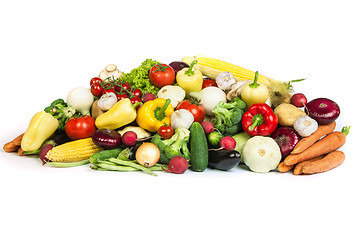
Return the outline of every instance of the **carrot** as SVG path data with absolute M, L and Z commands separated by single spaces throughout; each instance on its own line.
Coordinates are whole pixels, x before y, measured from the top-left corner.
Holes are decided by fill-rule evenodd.
M 321 155 L 326 154 L 338 149 L 344 145 L 346 140 L 346 135 L 348 134 L 350 127 L 344 127 L 341 132 L 336 131 L 331 133 L 315 143 L 310 147 L 304 151 L 298 154 L 291 154 L 285 158 L 284 163 L 284 164 L 289 165 L 294 165 L 300 162 L 314 158 Z
M 18 149 L 18 155 L 21 156 L 25 156 L 28 154 L 24 154 L 24 152 L 21 147 Z
M 325 172 L 337 167 L 343 163 L 345 159 L 345 155 L 343 152 L 339 151 L 333 151 L 321 159 L 310 163 L 305 164 L 302 168 L 302 172 L 305 174 L 312 174 Z
M 311 135 L 300 140 L 296 145 L 291 154 L 298 154 L 302 152 L 308 148 L 312 145 L 322 137 L 329 134 L 333 132 L 336 126 L 336 125 L 335 121 L 327 125 L 320 125 L 316 131 L 312 134 Z
M 302 167 L 308 163 L 316 161 L 321 159 L 325 156 L 323 155 L 316 157 L 315 158 L 304 161 L 297 164 L 296 165 L 293 171 L 294 175 L 299 175 L 303 173 L 302 171 Z M 290 165 L 293 166 L 295 165 Z
M 4 145 L 3 148 L 5 152 L 14 152 L 18 150 L 20 148 L 22 139 L 24 134 L 22 134 L 16 137 L 16 138 L 9 142 Z
M 295 166 L 293 165 L 285 165 L 284 162 L 282 162 L 278 165 L 277 169 L 279 172 L 284 173 L 289 171 Z

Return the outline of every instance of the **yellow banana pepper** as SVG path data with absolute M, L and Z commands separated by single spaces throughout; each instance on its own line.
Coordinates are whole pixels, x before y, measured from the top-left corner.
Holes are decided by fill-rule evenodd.
M 184 68 L 178 72 L 176 76 L 176 80 L 179 86 L 184 89 L 188 97 L 190 92 L 198 92 L 202 89 L 203 79 L 202 73 L 198 70 L 193 70 L 194 65 L 198 62 L 195 59 L 188 68 Z
M 59 125 L 58 120 L 54 118 L 51 114 L 47 113 L 44 111 L 40 111 L 33 116 L 26 131 L 25 132 L 21 142 L 21 147 L 23 151 L 35 151 L 39 149 L 42 145 L 46 139 L 47 139 L 55 132 Z
M 121 100 L 116 103 L 107 111 L 96 118 L 95 123 L 96 127 L 99 129 L 116 129 L 126 125 L 132 122 L 136 119 L 137 114 L 135 109 L 138 104 L 142 104 L 140 102 L 133 105 L 132 106 L 130 99 L 126 98 Z
M 166 125 L 170 125 L 170 117 L 174 110 L 174 109 L 170 103 L 172 101 L 169 99 L 157 98 L 153 100 L 145 102 L 143 106 L 138 109 L 136 121 L 139 126 L 148 131 L 153 132 L 157 132 L 160 127 Z

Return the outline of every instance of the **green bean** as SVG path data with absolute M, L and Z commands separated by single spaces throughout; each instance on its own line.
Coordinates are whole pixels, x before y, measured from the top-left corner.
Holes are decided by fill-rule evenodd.
M 110 165 L 112 164 L 102 163 L 97 164 L 99 165 L 95 165 L 103 169 L 114 171 L 129 172 L 133 171 L 137 171 L 138 169 L 128 166 Z
M 66 168 L 67 167 L 74 167 L 84 165 L 90 163 L 90 160 L 88 159 L 84 160 L 75 162 L 47 162 L 46 164 L 56 167 Z
M 111 158 L 109 159 L 108 160 L 108 161 L 121 165 L 128 166 L 139 169 L 140 170 L 144 171 L 144 172 L 149 174 L 151 175 L 158 176 L 146 167 L 144 167 L 139 164 L 134 163 L 129 161 L 117 159 L 118 158 Z

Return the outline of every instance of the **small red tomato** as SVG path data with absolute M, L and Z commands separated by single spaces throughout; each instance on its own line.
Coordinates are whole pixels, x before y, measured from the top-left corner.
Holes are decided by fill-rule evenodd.
M 131 93 L 136 97 L 137 97 L 141 98 L 142 96 L 142 91 L 139 89 L 134 89 L 134 91 L 133 89 Z
M 90 86 L 91 86 L 96 82 L 97 82 L 101 83 L 102 81 L 102 79 L 98 77 L 95 77 L 91 79 L 90 82 Z
M 96 97 L 101 97 L 103 90 L 103 89 L 100 83 L 98 82 L 96 82 L 92 84 L 91 87 L 91 93 Z
M 134 104 L 140 102 L 142 103 L 142 100 L 138 97 L 134 97 L 130 99 L 131 103 Z M 135 107 L 137 111 L 138 107 L 139 109 L 141 105 L 138 105 Z
M 193 103 L 188 100 L 183 100 L 185 101 L 180 102 L 178 106 L 177 105 L 176 110 L 181 109 L 185 109 L 192 113 L 194 117 L 194 121 L 197 122 L 201 123 L 204 120 L 205 116 L 205 108 L 200 105 Z
M 128 98 L 128 95 L 123 93 L 124 94 L 116 94 L 117 98 L 118 102 L 119 101 L 123 99 Z
M 125 82 L 121 84 L 122 88 L 125 90 L 130 91 L 131 89 L 131 87 L 129 83 L 127 82 Z
M 95 132 L 96 130 L 95 121 L 91 116 L 85 115 L 87 116 L 79 117 L 73 117 L 69 119 L 65 125 L 65 131 L 67 135 L 70 139 L 75 140 L 91 137 Z
M 170 126 L 162 126 L 158 129 L 158 133 L 162 139 L 168 139 L 172 137 L 174 133 L 174 129 Z
M 204 79 L 202 86 L 202 90 L 203 89 L 207 87 L 214 86 L 214 87 L 218 87 L 216 81 L 212 79 Z
M 116 92 L 114 88 L 109 88 L 111 89 L 104 89 L 102 93 L 103 94 L 107 93 L 112 92 L 116 94 Z
M 159 88 L 161 88 L 164 86 L 168 85 L 172 85 L 175 81 L 175 73 L 174 69 L 170 66 L 165 64 L 156 64 L 150 69 L 149 76 L 150 82 L 155 86 Z

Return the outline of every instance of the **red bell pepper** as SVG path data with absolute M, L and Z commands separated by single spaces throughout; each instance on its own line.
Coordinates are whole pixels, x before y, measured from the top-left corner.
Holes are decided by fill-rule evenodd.
M 271 107 L 264 103 L 257 103 L 252 105 L 251 105 L 249 109 L 243 114 L 242 119 L 242 125 L 243 129 L 248 135 L 253 136 L 258 136 L 256 135 L 265 136 L 270 135 L 277 127 L 278 123 L 278 119 L 272 110 Z

